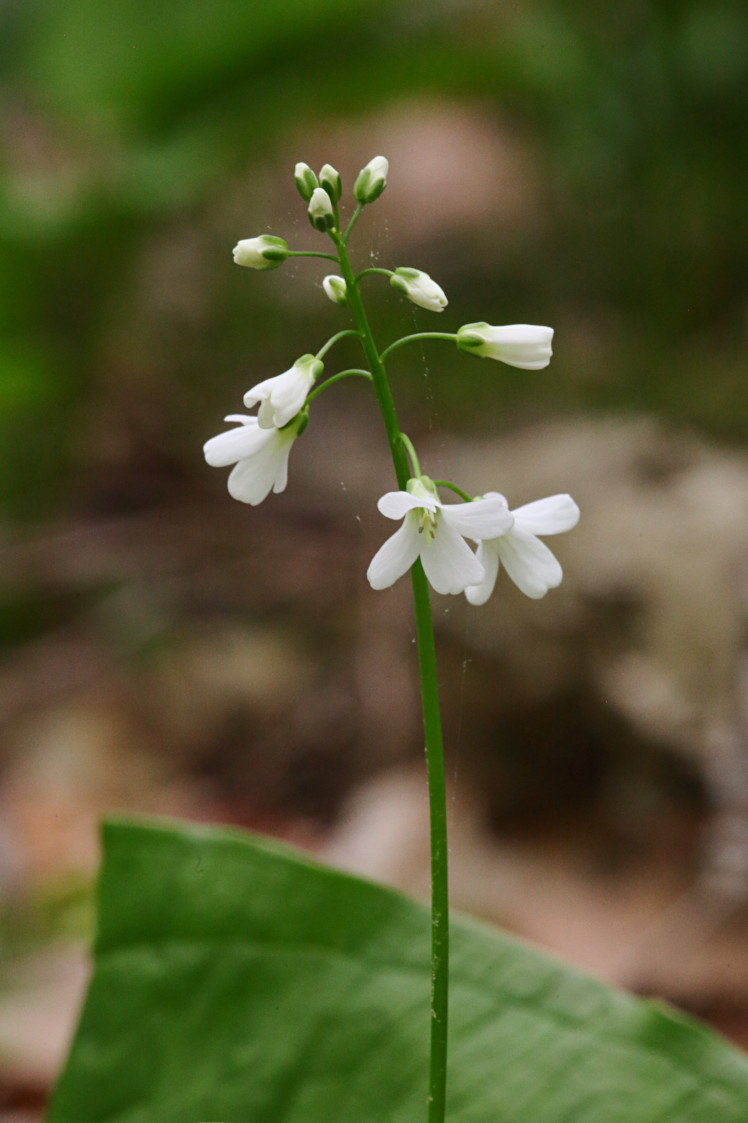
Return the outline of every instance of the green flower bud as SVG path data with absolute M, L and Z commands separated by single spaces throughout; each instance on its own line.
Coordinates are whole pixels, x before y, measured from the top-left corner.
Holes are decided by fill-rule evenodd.
M 294 174 L 297 189 L 304 201 L 308 203 L 315 189 L 319 186 L 319 182 L 314 172 L 307 164 L 301 162 L 296 164 Z
M 309 202 L 308 213 L 311 224 L 322 233 L 332 229 L 335 223 L 335 218 L 332 203 L 329 195 L 323 187 L 316 187 Z
M 347 287 L 345 281 L 342 277 L 335 275 L 328 275 L 322 280 L 323 288 L 325 293 L 332 302 L 339 304 L 345 304 L 348 300 Z
M 341 177 L 335 168 L 326 163 L 319 172 L 319 183 L 327 192 L 333 202 L 337 202 L 341 198 L 342 190 Z
M 355 199 L 361 204 L 368 204 L 374 201 L 381 195 L 385 188 L 389 165 L 387 159 L 381 156 L 376 156 L 360 172 L 355 182 L 353 191 Z
M 267 270 L 276 268 L 282 264 L 288 256 L 288 246 L 284 239 L 270 235 L 263 235 L 255 238 L 240 240 L 233 250 L 233 257 L 236 264 L 260 270 Z
M 436 282 L 426 273 L 416 269 L 405 267 L 398 267 L 390 281 L 391 286 L 402 292 L 409 299 L 414 303 L 428 310 L 439 312 L 443 311 L 448 302 L 444 292 Z

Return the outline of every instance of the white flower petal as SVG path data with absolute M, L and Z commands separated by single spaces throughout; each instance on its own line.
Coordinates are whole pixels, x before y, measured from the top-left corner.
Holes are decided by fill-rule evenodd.
M 510 578 L 525 595 L 534 599 L 538 599 L 545 595 L 550 588 L 555 588 L 560 584 L 563 574 L 560 564 L 548 547 L 532 534 L 515 526 L 509 533 L 495 540 L 491 545 L 497 549 L 500 558 Z
M 442 508 L 442 517 L 454 529 L 463 535 L 477 540 L 495 538 L 511 529 L 514 521 L 504 498 L 496 494 L 466 503 L 445 505 Z
M 443 594 L 457 594 L 463 592 L 467 586 L 479 584 L 484 578 L 485 570 L 461 535 L 440 517 L 433 540 L 429 544 L 424 535 L 420 548 L 420 557 L 428 580 L 436 592 Z
M 475 606 L 480 606 L 486 603 L 490 597 L 494 589 L 500 566 L 499 555 L 494 543 L 481 541 L 478 545 L 476 556 L 485 569 L 485 577 L 480 584 L 470 586 L 465 589 L 465 594 L 469 603 Z
M 244 404 L 250 409 L 257 401 L 261 402 L 258 418 L 260 427 L 266 429 L 273 427 L 281 428 L 300 412 L 317 374 L 322 368 L 322 364 L 311 356 L 304 356 L 288 370 L 262 382 L 251 388 L 244 396 Z
M 275 415 L 271 399 L 268 397 L 261 401 L 257 416 L 259 427 L 264 430 L 269 430 L 275 428 Z
M 547 535 L 561 533 L 571 529 L 579 522 L 580 512 L 578 506 L 568 494 L 559 494 L 535 501 L 517 508 L 513 512 L 516 526 L 532 534 Z
M 255 418 L 245 418 L 239 427 L 218 435 L 208 440 L 203 447 L 204 456 L 209 465 L 215 467 L 224 467 L 254 454 L 258 446 L 262 446 L 263 434 L 259 429 Z M 237 420 L 237 414 L 230 419 Z
M 439 505 L 435 500 L 421 496 L 412 495 L 406 491 L 388 492 L 378 500 L 377 506 L 380 512 L 386 517 L 393 519 L 400 519 L 409 511 L 419 508 L 425 508 L 431 511 L 436 511 Z
M 233 470 L 228 479 L 228 489 L 233 498 L 252 505 L 256 505 L 263 501 L 271 491 L 280 492 L 284 490 L 287 482 L 287 465 L 293 438 L 280 433 L 276 430 L 262 431 L 265 438 L 264 443 L 256 449 L 251 457 L 242 459 Z
M 372 587 L 377 590 L 388 588 L 410 568 L 418 556 L 420 544 L 417 516 L 408 516 L 402 526 L 380 547 L 367 569 L 367 577 Z

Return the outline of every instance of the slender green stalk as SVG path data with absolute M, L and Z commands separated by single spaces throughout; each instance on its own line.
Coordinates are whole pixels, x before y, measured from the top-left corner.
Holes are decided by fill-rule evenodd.
M 318 386 L 308 395 L 306 400 L 307 404 L 313 400 L 324 390 L 333 384 L 347 377 L 358 376 L 364 377 L 371 381 L 372 377 L 370 372 L 362 369 L 349 369 L 338 373 L 323 382 Z
M 383 363 L 389 355 L 397 349 L 407 343 L 428 339 L 441 339 L 455 341 L 458 336 L 454 333 L 426 332 L 424 333 L 417 333 L 400 338 L 388 346 L 381 354 L 380 359 Z
M 420 463 L 414 447 L 407 435 L 401 432 L 400 439 L 405 448 L 409 458 L 411 466 L 411 473 L 414 478 L 421 476 L 421 472 Z
M 312 257 L 321 258 L 337 262 L 338 258 L 334 255 L 330 254 L 312 251 L 299 251 L 287 250 L 287 257 Z
M 394 275 L 393 271 L 378 267 L 369 267 L 359 272 L 355 278 L 357 284 L 363 277 L 371 275 L 383 275 L 389 277 L 395 276 Z
M 359 333 L 354 329 L 346 329 L 338 332 L 329 339 L 316 354 L 316 359 L 322 359 L 324 356 L 335 343 L 342 338 L 349 336 L 355 336 Z
M 342 239 L 344 245 L 346 245 L 355 225 L 363 211 L 363 204 L 358 204 L 349 222 Z
M 433 480 L 435 486 L 449 489 L 457 494 L 466 502 L 472 502 L 472 497 L 457 485 L 456 485 L 449 481 L 443 480 Z
M 446 786 L 434 638 L 428 583 L 420 561 L 416 561 L 411 569 L 424 726 L 430 818 L 432 902 L 431 917 L 431 1000 L 428 1123 L 444 1123 L 446 1106 L 449 964 L 449 909 Z M 330 233 L 337 246 L 341 271 L 346 283 L 349 303 L 371 371 L 374 387 L 386 429 L 398 484 L 404 491 L 409 477 L 407 458 L 394 404 L 382 359 L 378 354 L 343 240 L 335 230 Z M 350 233 L 353 219 L 345 235 Z

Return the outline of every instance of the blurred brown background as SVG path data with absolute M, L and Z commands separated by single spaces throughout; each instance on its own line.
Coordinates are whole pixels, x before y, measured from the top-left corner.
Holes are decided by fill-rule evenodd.
M 502 576 L 491 604 L 475 611 L 458 598 L 435 598 L 451 790 L 453 899 L 628 987 L 665 995 L 747 1043 L 748 729 L 748 505 L 745 230 L 748 13 L 738 0 L 627 0 L 604 12 L 587 2 L 301 0 L 238 6 L 226 0 L 55 0 L 8 0 L 0 12 L 0 491 L 0 721 L 0 1121 L 35 1120 L 62 1057 L 82 985 L 102 813 L 170 814 L 264 830 L 313 848 L 321 857 L 424 894 L 429 890 L 422 751 L 408 583 L 375 595 L 363 576 L 370 557 L 390 530 L 374 503 L 394 482 L 368 386 L 352 381 L 321 397 L 291 457 L 289 490 L 252 510 L 233 502 L 200 451 L 248 390 L 347 324 L 321 290 L 324 263 L 299 260 L 264 276 L 234 267 L 230 252 L 236 239 L 272 231 L 297 248 L 322 248 L 292 183 L 295 162 L 336 165 L 348 196 L 357 170 L 377 153 L 391 160 L 388 191 L 362 218 L 351 246 L 358 263 L 419 266 L 443 285 L 451 304 L 439 320 L 401 300 L 383 281 L 368 281 L 369 310 L 380 345 L 413 330 L 451 330 L 468 321 L 550 323 L 557 331 L 550 370 L 523 373 L 431 343 L 398 352 L 389 367 L 403 425 L 417 443 L 425 471 L 477 491 L 501 489 L 513 505 L 568 490 L 583 508 L 579 528 L 552 544 L 566 569 L 562 588 L 530 603 Z M 349 341 L 333 353 L 327 371 L 359 361 Z

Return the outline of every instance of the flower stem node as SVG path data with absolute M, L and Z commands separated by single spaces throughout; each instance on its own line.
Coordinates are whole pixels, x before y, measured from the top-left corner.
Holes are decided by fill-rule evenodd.
M 309 219 L 313 227 L 323 233 L 333 228 L 335 224 L 335 216 L 331 199 L 327 191 L 322 187 L 316 187 L 309 202 L 308 213 Z
M 340 304 L 344 304 L 348 302 L 348 296 L 346 282 L 342 277 L 335 275 L 329 275 L 324 277 L 322 283 L 324 291 L 327 296 L 333 303 Z
M 260 402 L 257 419 L 260 429 L 282 428 L 298 415 L 305 403 L 307 396 L 317 377 L 323 372 L 324 363 L 311 354 L 305 354 L 295 361 L 292 367 L 284 373 L 266 380 L 251 388 L 244 396 L 244 404 L 249 408 Z
M 491 358 L 521 369 L 538 370 L 549 365 L 552 354 L 551 343 L 555 329 L 544 326 L 517 324 L 505 326 L 492 326 L 482 321 L 462 326 L 458 329 L 456 341 L 458 347 L 477 356 Z
M 525 505 L 510 512 L 514 524 L 500 536 L 479 541 L 476 555 L 486 571 L 482 582 L 465 589 L 468 602 L 477 606 L 486 603 L 492 592 L 502 563 L 510 578 L 524 594 L 533 599 L 539 599 L 561 583 L 563 572 L 558 560 L 538 536 L 562 533 L 571 529 L 577 524 L 580 514 L 578 506 L 568 494 L 558 494 Z M 501 502 L 508 512 L 508 504 L 504 496 L 496 492 L 488 492 L 484 498 L 492 498 Z
M 386 186 L 386 179 L 389 168 L 388 160 L 382 156 L 376 156 L 361 170 L 354 184 L 353 193 L 357 202 L 364 205 L 374 202 L 383 192 Z
M 233 259 L 236 264 L 260 270 L 269 270 L 279 267 L 287 258 L 289 253 L 286 241 L 279 237 L 271 235 L 262 235 L 254 238 L 240 240 L 233 249 Z
M 328 194 L 333 203 L 339 202 L 342 192 L 341 177 L 335 168 L 326 163 L 319 172 L 319 184 Z
M 435 484 L 425 475 L 408 480 L 407 490 L 387 493 L 378 501 L 378 508 L 385 517 L 404 520 L 401 528 L 384 543 L 370 563 L 366 574 L 373 589 L 385 589 L 395 583 L 420 558 L 428 581 L 437 593 L 456 594 L 485 580 L 485 569 L 464 539 L 493 538 L 511 529 L 514 520 L 501 498 L 487 497 L 467 503 L 443 505 L 439 499 Z
M 228 422 L 238 422 L 238 427 L 212 438 L 205 443 L 203 451 L 208 464 L 215 467 L 235 465 L 228 479 L 228 490 L 233 498 L 253 506 L 262 502 L 271 491 L 279 493 L 285 490 L 287 483 L 288 459 L 293 442 L 306 425 L 307 418 L 305 410 L 284 428 L 261 429 L 257 418 L 243 415 L 229 415 L 224 419 Z
M 317 177 L 313 170 L 305 163 L 301 162 L 296 164 L 294 172 L 294 176 L 297 189 L 305 202 L 309 202 L 315 189 L 320 185 Z
M 448 303 L 446 296 L 440 286 L 426 273 L 416 269 L 407 267 L 398 267 L 390 279 L 391 286 L 401 292 L 416 305 L 435 312 L 442 312 Z

